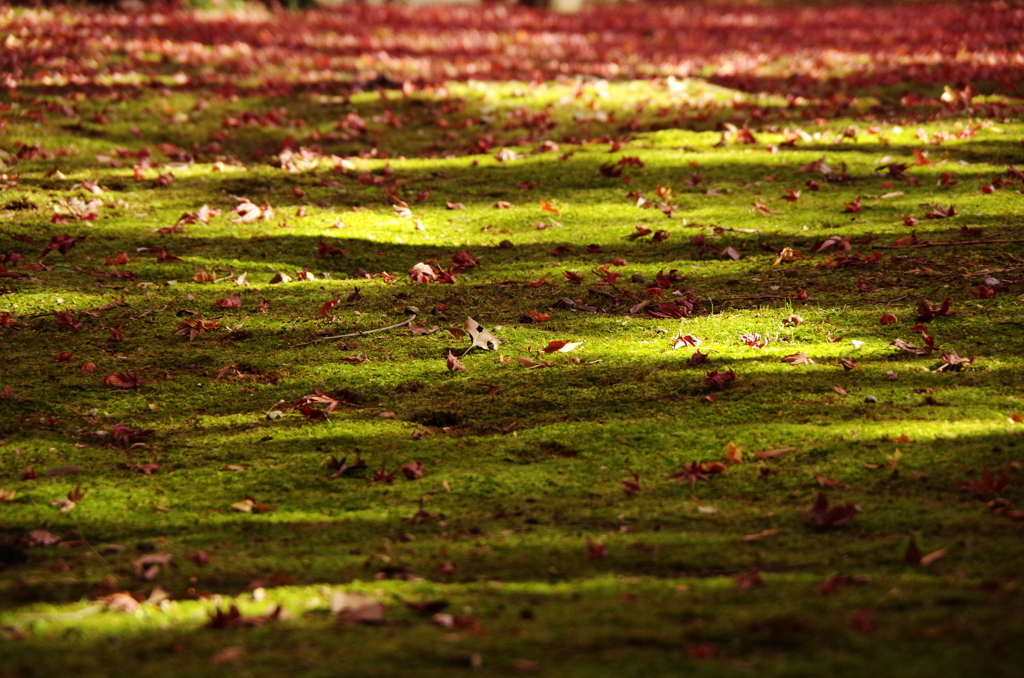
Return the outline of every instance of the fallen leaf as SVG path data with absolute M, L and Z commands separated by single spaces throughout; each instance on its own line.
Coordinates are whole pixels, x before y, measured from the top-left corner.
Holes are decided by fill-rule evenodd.
M 380 624 L 384 623 L 385 606 L 374 598 L 361 593 L 336 591 L 331 594 L 330 605 L 330 611 L 339 621 L 347 623 L 370 624 Z
M 828 497 L 823 493 L 819 491 L 814 505 L 810 511 L 804 513 L 805 517 L 821 527 L 836 527 L 844 525 L 852 521 L 858 511 L 853 504 L 829 507 Z
M 449 371 L 465 371 L 467 368 L 449 351 L 447 355 L 446 365 Z
M 548 346 L 542 349 L 544 353 L 565 352 L 569 352 L 574 350 L 585 342 L 554 341 L 550 341 Z
M 475 348 L 486 350 L 495 350 L 499 348 L 501 342 L 481 325 L 471 318 L 467 317 L 465 324 L 465 329 L 469 334 L 472 341 L 469 351 Z

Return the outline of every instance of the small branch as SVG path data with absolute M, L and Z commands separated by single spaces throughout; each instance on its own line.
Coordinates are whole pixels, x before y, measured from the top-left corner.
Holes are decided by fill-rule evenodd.
M 302 347 L 329 341 L 347 338 L 353 338 L 393 329 L 409 325 L 417 316 L 413 315 L 402 322 L 385 327 L 357 332 L 348 334 L 325 337 L 308 342 L 291 345 L 287 348 L 293 348 Z
M 794 298 L 790 296 L 770 295 L 750 295 L 748 296 L 720 297 L 712 301 L 726 301 L 747 300 L 770 299 L 790 300 Z
M 979 240 L 965 241 L 943 242 L 934 242 L 926 241 L 915 244 L 902 246 L 874 246 L 870 249 L 886 249 L 890 250 L 905 249 L 915 249 L 928 247 L 961 246 L 1014 243 L 1024 243 L 1024 240 L 1018 239 L 1003 239 L 999 240 Z

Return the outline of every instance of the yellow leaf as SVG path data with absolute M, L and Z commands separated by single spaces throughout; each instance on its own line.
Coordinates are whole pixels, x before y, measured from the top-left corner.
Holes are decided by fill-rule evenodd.
M 232 509 L 245 513 L 251 513 L 255 506 L 255 502 L 250 499 L 245 499 L 245 500 L 231 504 Z
M 737 464 L 742 463 L 743 450 L 732 441 L 727 444 L 726 451 L 726 458 L 730 463 Z

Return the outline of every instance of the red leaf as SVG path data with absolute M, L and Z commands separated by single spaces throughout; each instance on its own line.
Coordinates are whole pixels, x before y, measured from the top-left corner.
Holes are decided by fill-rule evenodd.
M 323 258 L 327 256 L 337 256 L 344 257 L 347 253 L 338 247 L 327 245 L 321 238 L 317 245 L 317 253 L 315 256 L 318 258 Z
M 55 317 L 57 318 L 56 325 L 62 327 L 66 327 L 72 329 L 80 329 L 83 322 L 75 320 L 71 311 L 59 311 L 54 313 Z
M 593 560 L 603 558 L 607 554 L 607 550 L 604 544 L 593 542 L 589 540 L 586 542 L 588 559 Z
M 584 342 L 555 341 L 551 341 L 543 350 L 544 353 L 564 352 L 568 352 L 573 350 Z
M 702 378 L 704 382 L 709 388 L 716 389 L 721 389 L 728 383 L 735 380 L 736 376 L 734 371 L 725 372 L 721 373 L 715 370 L 713 370 L 706 373 L 706 375 Z
M 448 371 L 465 371 L 467 368 L 449 351 L 447 355 L 447 359 L 446 363 Z
M 860 195 L 853 202 L 844 203 L 844 213 L 860 213 L 862 210 L 862 200 Z
M 215 302 L 215 305 L 222 308 L 230 308 L 241 309 L 241 299 L 239 295 L 235 294 L 231 294 L 226 298 L 220 299 Z

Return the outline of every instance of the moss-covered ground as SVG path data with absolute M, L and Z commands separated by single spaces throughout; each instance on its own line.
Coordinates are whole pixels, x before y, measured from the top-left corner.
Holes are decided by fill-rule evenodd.
M 539 80 L 471 80 L 464 71 L 486 40 L 469 30 L 464 58 L 438 49 L 429 68 L 455 79 L 401 83 L 416 65 L 325 41 L 321 58 L 351 58 L 353 70 L 314 82 L 317 71 L 337 64 L 287 56 L 319 22 L 290 15 L 177 13 L 125 27 L 116 14 L 10 9 L 0 19 L 8 69 L 0 106 L 0 676 L 515 675 L 567 676 L 1013 676 L 1024 663 L 1023 594 L 1024 239 L 1021 100 L 980 43 L 962 46 L 962 64 L 979 64 L 972 90 L 907 67 L 907 81 L 872 83 L 849 75 L 865 62 L 833 63 L 834 73 L 777 79 L 793 62 L 760 63 L 762 81 L 709 71 L 675 76 L 635 61 L 629 78 L 540 72 Z M 364 31 L 386 48 L 396 21 L 366 9 Z M 492 49 L 548 43 L 556 34 L 531 25 Z M 491 332 L 501 345 L 468 352 L 467 317 Z

